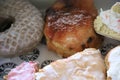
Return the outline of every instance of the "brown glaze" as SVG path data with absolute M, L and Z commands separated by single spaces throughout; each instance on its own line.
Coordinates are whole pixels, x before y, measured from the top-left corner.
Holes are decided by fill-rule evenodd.
M 47 19 L 47 24 L 48 28 L 52 28 L 48 30 L 49 34 L 48 32 L 49 36 L 49 38 L 52 39 L 54 35 L 53 33 L 60 32 L 58 33 L 63 33 L 67 31 L 68 32 L 74 31 L 75 27 L 76 24 L 76 30 L 78 27 L 78 29 L 82 27 L 87 25 L 88 23 L 88 25 L 92 23 L 91 20 L 92 22 L 92 18 L 91 17 L 86 11 L 77 9 L 72 9 L 68 12 L 67 10 L 61 11 L 63 10 L 59 11 L 55 12 L 57 13 L 53 13 L 53 14 L 48 16 Z M 61 37 L 63 36 L 58 36 Z
M 90 9 L 90 10 L 89 10 L 85 8 L 89 6 L 83 7 L 82 5 L 80 6 L 74 4 L 73 0 L 68 1 L 66 0 L 58 0 L 55 4 L 46 11 L 46 15 L 44 33 L 46 37 L 47 41 L 47 44 L 48 48 L 52 50 L 65 57 L 67 57 L 75 53 L 76 52 L 80 51 L 86 48 L 91 47 L 98 48 L 100 45 L 102 41 L 102 40 L 101 36 L 97 35 L 94 30 L 93 27 L 93 22 L 95 18 L 95 16 L 96 15 L 97 15 L 96 11 L 94 7 Z M 81 1 L 75 0 L 75 4 L 76 2 L 80 2 L 80 5 L 82 0 Z M 92 12 L 93 8 L 95 11 L 92 13 L 90 11 L 91 9 Z M 91 14 L 93 14 L 96 14 L 94 15 Z M 91 1 L 93 0 L 89 0 Z

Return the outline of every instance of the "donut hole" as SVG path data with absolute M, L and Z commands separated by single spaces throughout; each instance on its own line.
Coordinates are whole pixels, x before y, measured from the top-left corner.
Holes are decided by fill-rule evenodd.
M 0 32 L 3 32 L 7 30 L 11 27 L 11 23 L 12 25 L 15 21 L 15 18 L 11 17 L 12 16 L 9 16 L 5 17 L 0 17 Z

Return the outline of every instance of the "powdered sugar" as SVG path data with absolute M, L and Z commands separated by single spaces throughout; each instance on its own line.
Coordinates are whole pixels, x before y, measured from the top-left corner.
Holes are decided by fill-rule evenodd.
M 53 27 L 54 30 L 58 30 L 62 31 L 68 29 L 66 28 L 70 28 L 67 30 L 72 30 L 73 28 L 73 26 L 76 26 L 74 25 L 79 26 L 82 24 L 86 25 L 84 24 L 86 24 L 85 20 L 88 18 L 92 18 L 88 15 L 86 15 L 87 13 L 85 11 L 81 10 L 76 10 L 76 12 L 74 11 L 68 12 L 64 11 L 66 12 L 60 11 L 56 12 L 55 15 L 54 15 L 48 17 L 49 22 L 48 20 L 48 26 Z

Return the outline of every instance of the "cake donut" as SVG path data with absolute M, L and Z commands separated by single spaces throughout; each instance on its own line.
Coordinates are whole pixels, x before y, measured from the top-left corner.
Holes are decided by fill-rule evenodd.
M 30 3 L 29 1 L 25 0 L 0 0 L 0 16 L 2 17 L 0 21 L 1 24 L 5 24 L 0 27 L 0 29 L 3 28 L 3 31 L 0 32 L 0 56 L 5 57 L 11 57 L 17 55 L 21 55 L 27 53 L 27 52 L 32 50 L 37 46 L 41 39 L 43 34 L 42 32 L 43 28 L 43 22 L 42 15 L 38 9 L 31 4 Z M 7 25 L 8 29 L 4 29 L 5 25 Z M 5 21 L 2 21 L 3 20 Z

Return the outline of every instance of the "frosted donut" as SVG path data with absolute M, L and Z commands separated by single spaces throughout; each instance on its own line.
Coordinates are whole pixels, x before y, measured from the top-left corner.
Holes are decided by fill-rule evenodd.
M 10 28 L 5 30 L 2 32 L 0 32 L 0 56 L 5 57 L 9 57 L 17 55 L 19 55 L 27 53 L 27 52 L 32 50 L 37 46 L 41 39 L 43 34 L 42 32 L 43 30 L 43 20 L 42 15 L 37 8 L 36 8 L 26 0 L 0 0 L 0 16 L 6 17 L 7 16 L 9 20 L 13 20 L 11 26 L 10 24 Z M 1 25 L 0 28 L 2 27 Z

